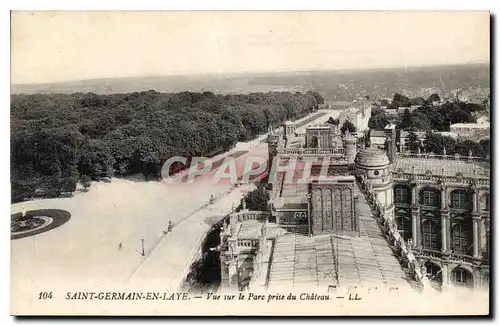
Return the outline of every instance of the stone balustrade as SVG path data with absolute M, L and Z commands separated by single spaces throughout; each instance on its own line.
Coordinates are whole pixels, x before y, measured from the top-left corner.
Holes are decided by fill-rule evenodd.
M 250 249 L 258 249 L 259 247 L 259 240 L 257 239 L 238 239 L 237 244 L 237 245 L 239 248 Z
M 309 156 L 307 155 L 315 156 L 326 155 L 334 157 L 336 156 L 341 157 L 344 155 L 344 148 L 281 148 L 278 150 L 278 154 L 293 156 Z
M 478 265 L 482 263 L 482 258 L 475 258 L 472 256 L 463 254 L 451 253 L 444 253 L 440 251 L 436 250 L 426 249 L 415 249 L 415 255 L 418 257 L 430 258 L 430 259 L 434 258 L 445 261 L 458 263 L 462 264 L 473 265 Z
M 475 184 L 479 186 L 490 186 L 490 179 L 489 174 L 486 176 L 478 176 L 474 177 L 466 176 L 449 176 L 430 174 L 418 173 L 414 173 L 395 171 L 391 172 L 393 180 L 404 180 L 425 181 L 440 182 L 450 184 L 450 183 L 461 184 Z
M 237 213 L 236 212 L 237 216 L 238 222 L 242 222 L 250 220 L 258 220 L 260 221 L 264 220 L 268 220 L 269 218 L 270 213 L 266 212 L 258 211 L 241 211 Z
M 452 155 L 438 155 L 431 153 L 418 153 L 402 152 L 398 152 L 396 157 L 407 158 L 432 159 L 445 160 L 465 161 L 488 162 L 490 158 L 479 157 L 470 155 L 468 156 L 462 156 L 458 154 Z
M 436 258 L 440 259 L 441 258 L 443 254 L 441 251 L 428 249 L 414 249 L 416 256 L 421 257 L 432 258 Z
M 444 258 L 449 261 L 453 262 L 457 262 L 463 264 L 463 263 L 471 265 L 477 264 L 481 264 L 482 258 L 475 258 L 471 256 L 467 255 L 452 253 L 449 254 L 447 254 Z

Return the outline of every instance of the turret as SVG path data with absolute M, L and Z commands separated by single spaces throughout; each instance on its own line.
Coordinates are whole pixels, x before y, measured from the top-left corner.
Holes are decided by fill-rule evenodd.
M 396 157 L 397 150 L 396 147 L 396 132 L 395 125 L 391 123 L 385 127 L 386 140 L 385 143 L 385 149 L 387 153 L 387 155 L 391 164 L 393 164 Z
M 349 164 L 353 164 L 355 160 L 357 152 L 356 149 L 357 138 L 350 134 L 348 130 L 346 130 L 345 134 L 342 140 L 343 140 L 343 145 L 345 152 L 345 156 Z
M 283 135 L 285 140 L 287 140 L 294 136 L 295 134 L 295 125 L 294 123 L 290 121 L 286 121 L 282 126 L 283 126 Z

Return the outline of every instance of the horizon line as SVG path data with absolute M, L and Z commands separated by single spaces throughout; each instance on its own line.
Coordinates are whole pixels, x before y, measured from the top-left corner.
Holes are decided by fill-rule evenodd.
M 41 85 L 48 84 L 59 84 L 75 82 L 83 82 L 125 79 L 152 78 L 185 77 L 214 76 L 221 76 L 226 77 L 230 76 L 247 75 L 288 74 L 300 73 L 298 74 L 325 72 L 349 72 L 354 71 L 358 72 L 363 71 L 393 70 L 426 68 L 452 66 L 483 65 L 491 65 L 491 61 L 477 61 L 473 62 L 454 63 L 444 64 L 432 64 L 410 65 L 386 67 L 358 68 L 330 69 L 319 69 L 297 70 L 285 70 L 263 71 L 241 72 L 227 72 L 221 73 L 217 72 L 197 73 L 178 73 L 159 75 L 136 75 L 117 77 L 102 77 L 78 79 L 71 79 L 60 81 L 37 82 L 17 83 L 10 83 L 11 86 Z

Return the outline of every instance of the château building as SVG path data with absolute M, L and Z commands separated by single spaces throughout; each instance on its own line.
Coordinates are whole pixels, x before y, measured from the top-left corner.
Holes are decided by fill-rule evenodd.
M 304 135 L 297 135 L 292 123 L 287 122 L 280 133 L 268 134 L 270 192 L 269 210 L 265 212 L 243 210 L 232 214 L 221 235 L 220 255 L 221 259 L 222 289 L 240 289 L 249 288 L 269 289 L 278 286 L 290 288 L 301 285 L 325 289 L 378 284 L 403 289 L 419 289 L 428 288 L 445 290 L 452 286 L 463 286 L 477 289 L 489 286 L 489 203 L 490 199 L 489 162 L 479 157 L 402 153 L 397 151 L 396 130 L 394 125 L 388 125 L 384 131 L 386 137 L 384 150 L 358 143 L 357 138 L 348 133 L 341 135 L 338 126 L 328 125 L 309 126 Z

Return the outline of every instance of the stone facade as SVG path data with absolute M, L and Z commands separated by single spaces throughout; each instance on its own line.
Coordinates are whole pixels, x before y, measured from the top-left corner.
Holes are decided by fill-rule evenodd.
M 396 222 L 400 231 L 405 239 L 412 241 L 415 249 L 415 254 L 427 267 L 428 272 L 434 279 L 445 287 L 451 284 L 477 288 L 489 283 L 489 225 L 490 216 L 489 205 L 490 200 L 489 189 L 489 180 L 483 177 L 478 177 L 465 178 L 461 176 L 450 177 L 445 175 L 446 171 L 439 175 L 408 173 L 393 171 Z
M 354 194 L 354 177 L 343 177 L 330 180 L 327 182 L 314 182 L 310 185 L 311 201 L 311 229 L 313 235 L 322 234 L 331 234 L 357 236 L 359 231 Z

